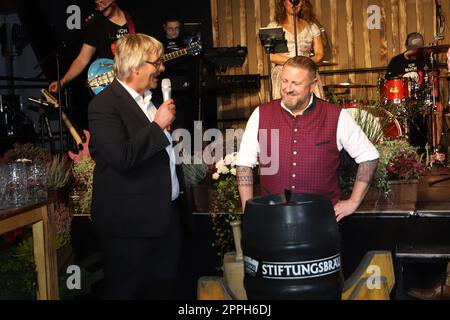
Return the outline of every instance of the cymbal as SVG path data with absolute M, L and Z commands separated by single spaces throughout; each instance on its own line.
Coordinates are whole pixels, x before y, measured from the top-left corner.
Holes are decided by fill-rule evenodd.
M 332 66 L 335 66 L 340 65 L 338 63 L 329 61 L 323 61 L 317 64 L 318 67 Z
M 338 84 L 334 84 L 324 85 L 324 87 L 339 88 L 370 88 L 377 87 L 377 85 L 371 84 L 366 84 L 348 83 L 340 83 Z
M 450 47 L 450 45 L 444 44 L 440 45 L 438 45 L 423 47 L 426 50 L 428 50 L 434 53 L 446 53 Z

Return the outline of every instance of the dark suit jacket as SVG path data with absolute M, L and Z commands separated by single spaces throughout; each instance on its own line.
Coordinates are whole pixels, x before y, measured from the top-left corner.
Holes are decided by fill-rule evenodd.
M 166 231 L 169 224 L 169 205 L 171 201 L 171 182 L 169 162 L 169 157 L 165 149 L 170 144 L 164 133 L 156 123 L 151 123 L 131 96 L 116 79 L 112 84 L 105 89 L 92 100 L 88 110 L 89 128 L 91 133 L 90 152 L 96 163 L 94 174 L 92 205 L 92 212 L 93 220 L 97 230 L 104 236 L 153 237 L 161 235 Z M 183 184 L 179 174 L 180 190 Z

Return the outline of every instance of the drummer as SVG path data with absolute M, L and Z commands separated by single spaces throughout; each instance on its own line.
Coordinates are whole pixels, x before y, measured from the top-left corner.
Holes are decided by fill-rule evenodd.
M 403 77 L 411 79 L 420 85 L 422 85 L 424 80 L 425 69 L 431 70 L 431 64 L 423 49 L 424 45 L 424 41 L 423 36 L 419 33 L 416 32 L 408 34 L 406 42 L 406 51 L 392 58 L 388 66 L 386 77 L 388 79 Z
M 427 72 L 427 69 L 431 71 L 432 67 L 429 57 L 424 48 L 424 39 L 421 33 L 413 32 L 407 36 L 406 45 L 406 51 L 392 58 L 388 66 L 386 76 L 386 80 L 403 77 L 413 80 L 415 87 L 421 90 L 427 89 L 424 85 L 431 84 L 432 79 L 426 77 L 431 77 L 431 73 Z M 410 107 L 418 109 L 413 111 L 413 119 L 408 119 L 410 123 L 408 126 L 410 142 L 413 146 L 424 148 L 427 143 L 432 146 L 436 147 L 440 146 L 440 140 L 442 129 L 441 121 L 436 121 L 438 131 L 434 133 L 435 141 L 427 141 L 430 134 L 427 130 L 426 119 L 422 114 L 426 112 L 416 112 L 419 111 L 425 111 L 424 101 L 420 100 L 413 101 Z M 433 118 L 441 119 L 442 115 L 442 103 L 437 103 L 435 112 L 438 116 Z M 439 79 L 435 73 L 436 85 L 435 95 L 437 99 L 438 85 L 437 80 Z

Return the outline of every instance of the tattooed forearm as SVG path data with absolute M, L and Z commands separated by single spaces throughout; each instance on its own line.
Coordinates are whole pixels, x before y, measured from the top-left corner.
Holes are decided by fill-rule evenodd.
M 238 186 L 253 186 L 253 172 L 252 168 L 243 166 L 237 166 L 237 180 Z
M 372 179 L 378 163 L 378 159 L 375 160 L 363 162 L 359 164 L 356 177 L 356 181 L 360 181 L 365 182 L 369 184 L 371 183 Z

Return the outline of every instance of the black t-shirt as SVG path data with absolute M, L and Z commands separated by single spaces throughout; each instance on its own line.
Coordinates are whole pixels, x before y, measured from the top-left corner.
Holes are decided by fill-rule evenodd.
M 102 15 L 99 15 L 91 22 L 86 26 L 85 31 L 85 40 L 83 42 L 96 48 L 96 58 L 108 58 L 113 59 L 113 54 L 111 46 L 117 40 L 124 35 L 129 33 L 129 29 L 128 24 L 121 26 L 115 24 Z
M 411 78 L 415 80 L 415 82 L 421 85 L 423 82 L 425 65 L 431 72 L 431 64 L 428 58 L 424 56 L 418 56 L 416 60 L 408 60 L 404 57 L 404 53 L 396 56 L 390 61 L 386 75 L 386 79 L 392 79 L 390 78 L 400 77 Z
M 161 41 L 164 46 L 165 53 L 169 53 L 171 52 L 178 51 L 185 47 L 182 37 L 178 37 L 174 39 L 169 39 L 165 37 Z

